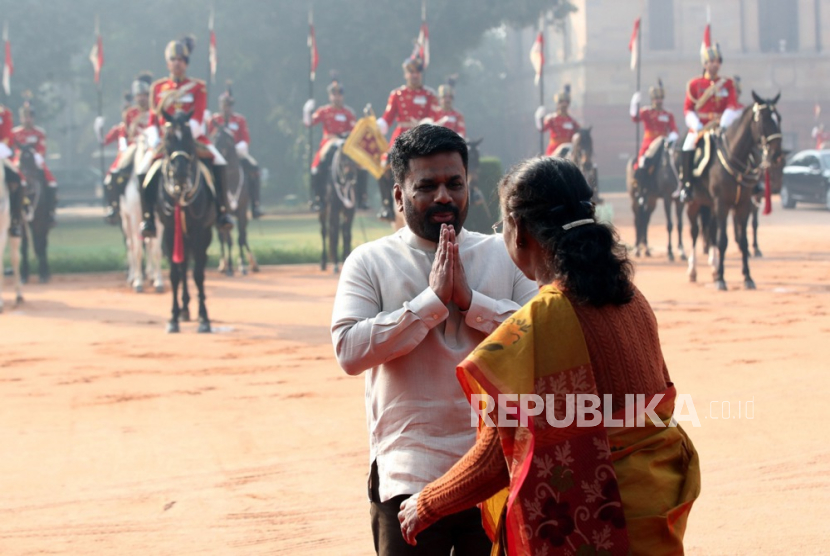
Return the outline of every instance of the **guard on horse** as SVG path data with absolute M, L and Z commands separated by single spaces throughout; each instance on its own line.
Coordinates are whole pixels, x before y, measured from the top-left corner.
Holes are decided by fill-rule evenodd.
M 48 225 L 52 228 L 55 224 L 55 212 L 57 201 L 57 181 L 45 162 L 46 152 L 46 134 L 44 130 L 35 124 L 35 111 L 28 98 L 20 109 L 21 125 L 12 129 L 12 139 L 17 148 L 16 153 L 15 163 L 19 164 L 22 149 L 31 149 L 34 155 L 34 159 L 39 171 L 42 171 L 47 186 L 39 202 L 44 203 L 45 207 L 48 212 Z
M 448 128 L 459 134 L 462 138 L 466 139 L 466 128 L 464 116 L 453 107 L 455 78 L 449 77 L 446 84 L 439 86 L 438 91 L 439 109 L 434 113 L 433 117 L 436 125 L 440 125 Z
M 217 127 L 225 127 L 233 136 L 235 143 L 235 148 L 246 176 L 249 188 L 249 192 L 251 199 L 251 214 L 254 219 L 259 219 L 262 215 L 260 203 L 260 176 L 258 162 L 249 154 L 250 142 L 250 137 L 246 118 L 242 115 L 233 111 L 235 102 L 229 82 L 226 91 L 219 96 L 220 113 L 213 115 L 208 122 L 208 135 L 212 135 Z
M 580 125 L 568 113 L 571 101 L 570 85 L 566 84 L 561 92 L 553 96 L 556 107 L 556 112 L 546 115 L 544 105 L 537 108 L 534 119 L 538 130 L 542 132 L 549 131 L 550 136 L 545 155 L 550 156 L 564 156 L 565 150 L 570 148 L 574 134 L 580 129 Z
M 0 104 L 0 161 L 3 165 L 5 182 L 9 194 L 10 206 L 10 217 L 9 236 L 14 237 L 20 237 L 23 218 L 23 200 L 24 194 L 21 177 L 18 169 L 11 161 L 13 154 L 13 114 L 8 108 Z
M 424 120 L 433 120 L 440 107 L 436 94 L 432 89 L 424 86 L 423 81 L 424 62 L 417 54 L 405 59 L 402 65 L 406 84 L 391 91 L 384 113 L 376 121 L 381 133 L 386 134 L 393 123 L 398 122 L 389 141 L 390 151 L 398 136 L 405 131 L 418 125 Z M 387 171 L 378 181 L 380 189 L 382 204 L 381 211 L 378 216 L 383 219 L 393 221 L 395 217 L 392 193 L 394 182 L 391 171 Z M 386 165 L 386 154 L 383 159 Z
M 122 121 L 117 125 L 112 127 L 103 139 L 102 143 L 106 145 L 117 142 L 118 146 L 118 154 L 109 169 L 104 181 L 107 203 L 105 219 L 109 223 L 114 225 L 117 221 L 120 210 L 120 198 L 133 170 L 138 137 L 149 127 L 150 115 L 150 90 L 152 82 L 152 75 L 149 71 L 138 74 L 132 83 L 129 97 L 135 102 L 126 107 L 122 114 Z M 103 126 L 103 117 L 98 116 L 95 126 L 99 133 Z
M 357 121 L 354 111 L 344 103 L 344 89 L 342 84 L 335 76 L 327 88 L 330 103 L 315 110 L 315 103 L 314 99 L 308 99 L 303 108 L 303 121 L 308 128 L 321 124 L 323 128 L 323 136 L 311 166 L 312 210 L 318 212 L 322 210 L 325 193 L 327 168 L 325 162 L 330 149 L 334 146 L 336 140 L 348 135 L 354 127 Z M 362 191 L 357 191 L 359 208 L 368 208 L 366 204 L 365 177 L 363 181 Z
M 233 229 L 233 222 L 228 214 L 227 201 L 224 184 L 224 166 L 226 162 L 204 133 L 203 122 L 207 101 L 204 81 L 187 78 L 186 72 L 194 42 L 190 36 L 180 40 L 171 41 L 164 50 L 170 77 L 156 81 L 151 87 L 150 95 L 151 111 L 149 125 L 146 131 L 149 150 L 138 172 L 140 182 L 143 187 L 142 198 L 143 210 L 142 233 L 144 237 L 156 237 L 155 206 L 158 195 L 159 173 L 163 155 L 161 144 L 162 131 L 169 127 L 165 124 L 178 112 L 191 113 L 189 125 L 193 137 L 197 143 L 197 155 L 211 171 L 217 215 L 216 224 L 220 231 Z
M 632 120 L 635 124 L 642 122 L 644 127 L 644 135 L 638 155 L 634 162 L 635 170 L 643 165 L 645 155 L 656 140 L 666 138 L 670 144 L 674 144 L 679 137 L 677 128 L 673 114 L 663 108 L 665 93 L 662 81 L 658 79 L 658 84 L 649 88 L 649 95 L 651 102 L 651 106 L 642 108 L 639 107 L 641 98 L 640 91 L 635 92 L 631 99 L 630 112 Z
M 741 113 L 737 99 L 734 83 L 729 77 L 718 77 L 723 60 L 720 45 L 716 42 L 714 45 L 704 44 L 701 49 L 701 60 L 704 70 L 702 76 L 690 80 L 687 85 L 684 107 L 685 121 L 689 129 L 683 144 L 681 158 L 681 177 L 682 183 L 679 193 L 681 202 L 687 202 L 691 199 L 694 183 L 693 170 L 696 146 L 704 133 L 709 130 L 728 127 Z

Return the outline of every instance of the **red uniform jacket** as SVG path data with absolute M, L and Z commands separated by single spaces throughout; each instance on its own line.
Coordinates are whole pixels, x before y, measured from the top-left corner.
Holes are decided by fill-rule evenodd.
M 319 164 L 321 156 L 328 142 L 339 137 L 340 135 L 349 133 L 354 127 L 357 121 L 355 114 L 352 109 L 348 107 L 338 108 L 331 104 L 327 104 L 319 108 L 313 113 L 310 126 L 322 124 L 323 128 L 323 137 L 321 141 L 312 163 L 312 168 L 316 168 Z
M 543 121 L 543 131 L 548 130 L 550 134 L 549 144 L 546 150 L 546 155 L 551 156 L 560 145 L 571 142 L 573 136 L 580 128 L 579 124 L 569 115 L 561 115 L 555 113 L 546 115 Z
M 212 116 L 208 123 L 208 135 L 212 134 L 217 127 L 227 127 L 232 134 L 236 144 L 243 141 L 250 145 L 250 138 L 246 118 L 240 114 L 234 113 L 230 116 L 230 120 L 226 125 L 224 115 L 220 113 Z
M 413 89 L 404 85 L 394 90 L 390 93 L 387 105 L 382 117 L 390 127 L 397 121 L 397 125 L 392 134 L 389 145 L 391 149 L 397 138 L 402 132 L 419 124 L 423 118 L 433 118 L 435 113 L 440 110 L 436 94 L 433 90 L 427 87 L 422 87 L 418 89 Z
M 706 75 L 693 79 L 688 82 L 684 106 L 684 114 L 691 112 L 696 112 L 699 119 L 704 126 L 712 121 L 719 121 L 722 114 L 728 108 L 737 109 L 738 103 L 733 81 L 728 78 L 719 78 L 714 82 Z M 709 94 L 708 99 L 697 108 L 695 104 L 707 94 Z M 711 88 L 711 94 L 707 93 Z
M 644 126 L 644 135 L 640 150 L 638 154 L 638 158 L 644 154 L 655 139 L 659 137 L 667 137 L 672 131 L 678 134 L 678 131 L 673 114 L 665 110 L 660 110 L 650 107 L 640 108 L 639 114 L 631 118 L 634 123 L 642 122 Z
M 34 146 L 35 151 L 45 158 L 46 154 L 46 136 L 45 132 L 42 128 L 35 126 L 31 129 L 27 129 L 23 126 L 18 126 L 12 129 L 12 138 L 14 144 L 19 145 L 30 145 Z M 44 160 L 43 169 L 47 183 L 53 185 L 57 182 Z M 15 164 L 19 164 L 19 150 L 18 148 L 15 159 Z
M 455 110 L 445 111 L 440 108 L 432 114 L 436 124 L 441 125 L 454 131 L 459 134 L 462 138 L 466 138 L 466 129 L 464 117 L 461 113 Z
M 830 132 L 826 131 L 820 131 L 815 134 L 816 144 L 816 150 L 822 150 L 824 145 L 827 143 L 830 143 Z
M 185 78 L 178 82 L 171 78 L 165 78 L 155 81 L 151 87 L 150 101 L 151 105 L 149 124 L 157 126 L 163 135 L 164 121 L 158 114 L 160 108 L 171 117 L 178 109 L 187 112 L 193 111 L 192 118 L 202 125 L 207 104 L 205 83 L 200 80 Z M 208 138 L 203 134 L 196 139 L 205 144 L 209 144 Z

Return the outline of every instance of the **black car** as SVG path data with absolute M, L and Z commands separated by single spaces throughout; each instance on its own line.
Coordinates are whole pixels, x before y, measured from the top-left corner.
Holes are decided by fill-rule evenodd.
M 783 171 L 783 179 L 780 194 L 782 206 L 787 209 L 795 208 L 797 202 L 813 203 L 825 205 L 830 210 L 830 150 L 806 150 L 797 153 L 790 158 Z

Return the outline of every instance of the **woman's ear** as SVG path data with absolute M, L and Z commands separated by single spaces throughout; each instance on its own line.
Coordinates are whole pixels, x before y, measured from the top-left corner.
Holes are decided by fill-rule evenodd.
M 526 227 L 521 219 L 515 218 L 511 215 L 507 215 L 506 218 L 510 220 L 511 225 L 516 232 L 514 236 L 514 246 L 518 249 L 524 248 L 527 244 L 527 232 Z

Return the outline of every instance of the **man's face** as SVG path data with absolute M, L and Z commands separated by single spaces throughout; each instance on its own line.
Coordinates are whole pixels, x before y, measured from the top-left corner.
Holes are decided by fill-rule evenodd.
M 450 224 L 459 233 L 466 219 L 468 208 L 468 197 L 467 178 L 461 155 L 456 152 L 444 152 L 410 160 L 409 167 L 404 184 L 395 183 L 395 198 L 397 210 L 403 212 L 407 226 L 418 236 L 433 242 L 439 242 L 441 224 Z
M 569 101 L 563 100 L 557 104 L 557 108 L 558 112 L 564 114 L 568 112 L 569 105 Z
M 141 109 L 145 110 L 149 108 L 149 93 L 140 93 L 135 96 L 136 103 Z
M 404 75 L 407 86 L 411 88 L 420 88 L 422 85 L 422 72 L 409 68 L 404 69 Z
M 184 76 L 187 68 L 187 63 L 183 57 L 179 56 L 175 56 L 168 59 L 167 66 L 169 71 L 173 77 L 180 78 Z
M 721 64 L 718 59 L 714 59 L 707 62 L 704 66 L 704 68 L 710 77 L 713 79 L 717 78 Z
M 658 110 L 662 110 L 663 108 L 664 99 L 663 98 L 658 96 L 653 99 L 653 103 L 654 107 Z
M 34 127 L 34 117 L 31 113 L 27 113 L 23 115 L 22 120 L 24 127 L 30 128 Z
M 445 96 L 440 97 L 440 105 L 442 110 L 447 111 L 452 110 L 453 104 L 453 96 L 448 94 L 443 95 Z
M 233 104 L 227 100 L 223 100 L 221 103 L 220 107 L 222 111 L 223 114 L 227 116 L 232 114 L 232 112 Z
M 334 90 L 329 93 L 329 99 L 330 103 L 338 108 L 342 108 L 344 105 L 344 97 L 342 93 L 338 90 Z

